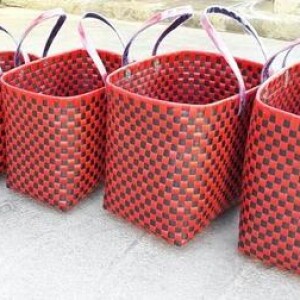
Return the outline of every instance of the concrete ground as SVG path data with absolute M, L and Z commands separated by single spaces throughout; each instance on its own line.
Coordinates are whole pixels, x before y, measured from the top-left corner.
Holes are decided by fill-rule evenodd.
M 103 187 L 97 190 L 80 205 L 71 212 L 64 214 L 39 204 L 5 188 L 5 177 L 0 177 L 0 299 L 38 300 L 43 299 L 158 299 L 249 300 L 300 300 L 300 278 L 289 273 L 266 267 L 237 253 L 238 221 L 238 208 L 230 211 L 216 221 L 204 232 L 183 248 L 174 247 L 111 215 L 102 209 Z M 214 50 L 209 40 L 201 29 L 182 28 L 170 36 L 164 43 L 162 51 L 185 49 Z M 8 8 L 0 10 L 1 23 L 17 34 L 30 19 L 37 15 L 36 11 Z M 223 34 L 224 38 L 236 55 L 261 61 L 261 56 L 250 38 L 235 34 Z M 53 46 L 52 53 L 81 46 L 76 31 L 78 17 L 70 16 L 68 23 Z M 99 47 L 120 50 L 116 40 L 107 29 L 92 22 L 87 22 L 92 36 Z M 143 35 L 135 45 L 134 52 L 136 57 L 147 56 L 157 34 L 163 29 L 161 25 Z M 40 54 L 46 34 L 49 30 L 49 22 L 36 29 L 26 44 L 26 49 Z M 116 21 L 116 24 L 127 37 L 141 24 Z M 272 52 L 286 44 L 280 41 L 264 39 L 267 48 Z M 1 49 L 5 49 L 6 39 L 1 36 Z M 295 51 L 294 59 L 300 52 Z

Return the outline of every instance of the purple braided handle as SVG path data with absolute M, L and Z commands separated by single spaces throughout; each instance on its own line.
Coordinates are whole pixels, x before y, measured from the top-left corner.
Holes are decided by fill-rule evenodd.
M 214 27 L 210 21 L 208 17 L 209 14 L 215 14 L 213 13 L 222 14 L 231 18 L 240 24 L 247 33 L 253 36 L 259 47 L 266 61 L 267 59 L 267 55 L 264 47 L 256 31 L 250 23 L 244 18 L 235 12 L 227 8 L 220 6 L 211 6 L 206 8 L 202 14 L 200 20 L 203 28 L 207 33 L 216 47 L 221 53 L 231 68 L 237 79 L 239 85 L 239 89 L 240 103 L 238 114 L 241 114 L 245 105 L 246 97 L 246 89 L 243 77 L 237 64 L 235 60 L 227 46 Z
M 269 58 L 267 62 L 265 64 L 262 71 L 262 79 L 261 77 L 262 82 L 265 82 L 270 76 L 270 67 L 272 64 L 281 53 L 287 52 L 283 64 L 283 68 L 285 65 L 287 57 L 289 54 L 295 47 L 300 45 L 300 39 L 297 39 L 277 52 Z
M 143 24 L 142 28 L 137 31 L 131 38 L 127 44 L 124 51 L 123 56 L 123 65 L 126 65 L 130 63 L 129 58 L 130 48 L 133 42 L 137 37 L 137 36 L 148 28 L 156 24 L 165 20 L 174 19 L 176 20 L 161 34 L 156 43 L 152 52 L 152 55 L 156 55 L 158 47 L 162 41 L 167 35 L 193 16 L 193 10 L 191 6 L 182 6 L 174 8 L 158 13 L 153 16 Z
M 157 54 L 157 52 L 160 45 L 164 38 L 170 33 L 178 27 L 184 23 L 188 20 L 193 16 L 193 12 L 192 9 L 190 13 L 187 13 L 180 16 L 172 23 L 168 26 L 162 34 L 161 34 L 156 42 L 152 52 L 152 56 L 158 55 Z
M 67 16 L 66 15 L 64 11 L 60 8 L 52 10 L 48 11 L 47 11 L 38 16 L 37 18 L 33 20 L 25 30 L 20 39 L 18 45 L 15 55 L 15 64 L 17 67 L 20 63 L 20 54 L 22 45 L 25 39 L 30 32 L 38 25 L 46 20 L 54 18 L 58 18 L 58 19 L 49 36 L 46 42 L 43 53 L 43 58 L 47 55 L 50 48 L 57 34 L 61 28 L 65 21 Z
M 0 31 L 1 31 L 7 34 L 12 40 L 16 46 L 17 48 L 18 43 L 17 41 L 11 33 L 4 28 L 5 27 L 0 26 Z M 27 54 L 23 52 L 22 54 L 24 58 L 25 63 L 29 61 L 29 58 Z M 3 73 L 3 71 L 1 67 L 0 68 L 0 77 Z

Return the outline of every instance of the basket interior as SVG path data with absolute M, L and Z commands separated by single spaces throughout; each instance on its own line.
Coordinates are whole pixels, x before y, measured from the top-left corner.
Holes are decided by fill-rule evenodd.
M 174 102 L 194 104 L 206 104 L 228 98 L 238 93 L 238 86 L 236 78 L 228 65 L 222 56 L 217 54 L 201 52 L 185 51 L 162 56 L 129 66 L 127 70 L 114 73 L 110 78 L 111 83 L 121 88 L 134 93 L 157 99 Z M 260 82 L 260 77 L 262 66 L 261 64 L 240 59 L 236 59 L 244 78 L 247 90 L 256 87 Z
M 263 88 L 261 94 L 261 100 L 268 105 L 287 112 L 296 114 L 300 115 L 300 68 L 300 64 L 296 64 L 285 71 L 268 82 Z
M 74 96 L 86 93 L 105 86 L 96 67 L 86 51 L 82 50 L 73 51 L 50 57 L 25 66 L 20 69 L 8 74 L 5 78 L 6 83 L 28 91 L 34 92 L 47 95 L 62 97 Z M 119 55 L 104 51 L 99 51 L 99 54 L 109 73 L 121 66 L 121 59 Z

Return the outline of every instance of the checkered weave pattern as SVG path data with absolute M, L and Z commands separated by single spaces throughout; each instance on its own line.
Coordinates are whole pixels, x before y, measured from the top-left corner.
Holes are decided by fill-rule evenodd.
M 106 168 L 106 182 L 104 208 L 136 224 L 176 245 L 183 245 L 225 210 L 236 204 L 240 195 L 242 164 L 244 156 L 244 146 L 252 103 L 260 79 L 261 65 L 244 60 L 237 59 L 247 86 L 247 104 L 243 115 L 238 116 L 238 85 L 233 73 L 221 55 L 202 52 L 182 51 L 152 58 L 129 66 L 115 72 L 108 77 L 108 122 Z
M 247 144 L 244 172 L 244 184 L 243 201 L 240 224 L 239 249 L 247 255 L 257 258 L 270 265 L 274 265 L 281 268 L 292 270 L 300 274 L 300 148 L 300 63 L 273 77 L 262 86 L 258 94 L 253 111 Z
M 4 123 L 5 113 L 4 111 L 5 109 L 3 105 L 2 97 L 0 95 L 0 173 L 5 171 L 6 167 L 6 162 L 5 164 L 6 159 L 5 140 L 6 140 L 5 135 L 5 128 Z M 0 52 L 0 66 L 3 72 L 7 72 L 15 67 L 14 62 L 14 56 L 15 52 L 11 51 L 8 51 L 4 52 Z M 37 56 L 33 55 L 29 55 L 30 60 L 32 61 L 37 59 Z M 1 88 L 1 83 L 0 85 L 0 90 Z
M 10 72 L 3 76 L 3 94 L 5 105 L 7 109 L 6 125 L 7 139 L 7 185 L 11 188 L 62 210 L 67 210 L 75 205 L 90 192 L 91 192 L 104 177 L 105 134 L 106 130 L 106 93 L 104 85 L 92 61 L 84 50 L 76 50 L 70 52 L 43 59 Z M 121 66 L 121 56 L 109 52 L 98 51 L 109 73 Z

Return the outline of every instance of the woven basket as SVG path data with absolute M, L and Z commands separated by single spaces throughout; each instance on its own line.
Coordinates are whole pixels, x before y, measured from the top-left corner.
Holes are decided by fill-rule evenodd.
M 237 202 L 241 189 L 241 177 L 244 147 L 251 107 L 260 77 L 261 65 L 244 60 L 237 60 L 243 73 L 247 88 L 247 103 L 242 117 L 238 116 L 239 103 L 237 94 L 238 88 L 234 75 L 222 57 L 211 53 L 182 51 L 168 55 L 164 55 L 134 64 L 111 75 L 108 79 L 108 100 L 107 164 L 105 197 L 104 202 L 105 208 L 177 245 L 183 245 L 212 220 Z
M 94 189 L 104 176 L 105 133 L 106 127 L 106 106 L 105 87 L 98 71 L 85 50 L 75 50 L 69 52 L 43 59 L 13 70 L 2 77 L 3 92 L 2 92 L 7 110 L 6 124 L 7 142 L 7 185 L 15 190 L 63 210 L 67 210 L 72 207 Z M 109 73 L 121 66 L 121 59 L 119 55 L 105 51 L 98 51 L 105 66 Z
M 65 21 L 66 16 L 63 10 L 59 9 L 55 9 L 43 13 L 33 20 L 30 23 L 24 31 L 19 43 L 17 43 L 15 38 L 5 29 L 0 26 L 0 30 L 8 34 L 13 41 L 16 45 L 16 51 L 10 51 L 0 52 L 0 65 L 1 75 L 11 70 L 17 66 L 31 61 L 37 60 L 39 57 L 35 55 L 31 54 L 27 55 L 27 54 L 22 55 L 21 46 L 28 34 L 38 25 L 46 20 L 53 18 L 58 18 L 58 20 L 53 27 L 51 32 L 46 42 L 44 47 L 43 56 L 46 56 L 57 34 L 60 30 Z M 2 97 L 0 97 L 0 172 L 4 172 L 6 169 L 6 149 L 5 142 L 6 144 L 5 127 L 5 108 Z M 1 84 L 0 85 L 0 89 L 2 89 Z
M 6 141 L 5 132 L 5 108 L 3 105 L 3 100 L 0 93 L 0 173 L 5 172 L 6 168 L 6 149 L 5 145 Z M 13 51 L 1 51 L 0 54 L 0 67 L 3 73 L 5 73 L 10 70 L 16 67 L 14 62 L 15 52 Z M 29 57 L 31 61 L 38 59 L 38 57 L 34 55 L 30 54 Z M 0 82 L 0 90 L 2 90 L 2 85 Z M 24 63 L 23 58 L 21 61 L 22 65 Z
M 252 104 L 260 80 L 261 64 L 242 59 L 236 60 L 242 74 L 247 92 L 242 114 L 238 114 L 240 106 L 239 95 L 239 86 L 234 74 L 222 55 L 205 52 L 181 51 L 155 57 L 130 65 L 115 72 L 108 77 L 107 84 L 108 98 L 106 180 L 104 207 L 110 211 L 176 245 L 183 245 L 193 238 L 195 234 L 203 229 L 214 219 L 230 207 L 238 203 L 241 190 L 242 163 L 244 158 L 244 147 Z
M 240 224 L 239 249 L 245 254 L 259 259 L 268 264 L 300 273 L 300 157 L 300 107 L 299 103 L 300 91 L 300 64 L 298 63 L 280 72 L 271 78 L 261 86 L 254 106 L 248 138 L 244 170 L 244 180 L 243 201 Z

